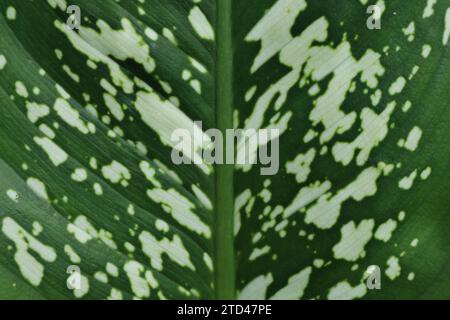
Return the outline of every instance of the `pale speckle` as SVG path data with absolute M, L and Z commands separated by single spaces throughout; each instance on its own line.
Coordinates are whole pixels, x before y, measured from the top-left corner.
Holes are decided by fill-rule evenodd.
M 56 56 L 58 60 L 62 60 L 63 58 L 63 52 L 59 49 L 55 49 L 54 51 Z
M 366 294 L 367 290 L 365 283 L 362 283 L 354 287 L 353 287 L 346 281 L 342 281 L 337 284 L 332 288 L 330 290 L 327 297 L 330 300 L 350 300 L 363 297 Z
M 27 179 L 27 184 L 30 189 L 39 197 L 42 199 L 47 200 L 49 199 L 47 193 L 45 184 L 43 182 L 36 178 L 31 177 Z
M 201 63 L 195 59 L 191 57 L 189 57 L 189 60 L 192 66 L 200 72 L 200 73 L 205 74 L 207 73 L 207 70 L 205 66 Z
M 71 246 L 67 244 L 67 245 L 64 246 L 64 250 L 66 254 L 67 254 L 69 258 L 72 263 L 77 263 L 81 262 L 81 258 L 80 257 L 74 250 Z
M 203 255 L 203 260 L 205 264 L 211 272 L 212 270 L 213 272 L 213 263 L 211 257 L 205 252 Z
M 412 105 L 411 101 L 407 100 L 409 101 L 406 101 L 402 108 L 403 113 L 404 112 L 408 112 L 410 109 Z
M 431 167 L 428 167 L 426 168 L 421 172 L 420 177 L 423 181 L 424 180 L 428 179 L 431 174 L 432 170 Z
M 50 159 L 55 166 L 58 166 L 62 164 L 67 161 L 68 157 L 67 153 L 52 141 L 49 138 L 45 137 L 44 138 L 34 137 L 34 139 L 35 143 L 39 145 L 47 154 Z
M 142 65 L 148 73 L 152 73 L 155 68 L 155 62 L 150 53 L 150 48 L 139 33 L 137 33 L 132 23 L 127 18 L 123 18 L 119 21 L 123 29 L 113 30 L 104 20 L 98 20 L 96 24 L 100 32 L 90 28 L 82 27 L 82 33 L 83 37 L 87 42 L 96 44 L 96 48 L 105 55 L 111 55 L 120 60 L 125 60 L 129 58 Z M 122 44 L 119 46 L 116 44 L 118 43 Z
M 169 230 L 169 225 L 164 221 L 160 219 L 158 219 L 155 221 L 155 225 L 156 229 L 164 233 L 167 233 Z
M 5 56 L 4 55 L 0 55 L 0 71 L 3 70 L 7 63 L 7 60 Z
M 302 183 L 306 181 L 311 171 L 311 165 L 315 158 L 316 154 L 316 149 L 312 148 L 304 154 L 300 154 L 292 161 L 288 161 L 286 164 L 286 172 L 288 173 L 295 174 L 296 180 L 298 184 Z
M 50 110 L 48 106 L 43 104 L 39 104 L 32 102 L 27 101 L 26 104 L 27 112 L 27 116 L 30 121 L 30 122 L 35 123 L 39 121 L 40 119 L 45 117 L 50 114 Z
M 309 282 L 309 278 L 312 271 L 312 267 L 308 267 L 290 277 L 286 286 L 282 288 L 273 295 L 270 299 L 273 300 L 296 300 L 301 299 L 303 295 L 306 288 Z
M 123 186 L 127 186 L 128 185 L 128 181 L 131 179 L 131 175 L 128 169 L 122 164 L 117 161 L 113 160 L 111 164 L 107 166 L 103 166 L 102 169 L 102 173 L 105 178 L 115 184 L 116 184 L 120 182 Z
M 275 3 L 261 20 L 257 24 L 247 36 L 245 40 L 250 42 L 261 41 L 261 48 L 252 66 L 251 71 L 253 73 L 272 57 L 281 49 L 287 45 L 292 40 L 292 36 L 289 31 L 294 24 L 299 13 L 305 9 L 307 5 L 304 0 L 297 1 L 295 0 L 280 0 Z
M 103 95 L 105 103 L 111 113 L 118 121 L 122 121 L 124 119 L 125 115 L 122 109 L 122 107 L 112 95 L 108 94 Z
M 192 211 L 195 207 L 190 201 L 174 189 L 164 190 L 160 189 L 147 190 L 148 197 L 157 203 L 164 204 L 162 209 L 171 214 L 174 219 L 187 228 L 207 238 L 211 238 L 211 228 L 207 225 Z
M 9 6 L 6 11 L 6 16 L 8 20 L 15 20 L 17 16 L 17 13 L 15 8 L 11 6 Z
M 409 133 L 407 138 L 406 141 L 402 139 L 398 142 L 398 145 L 410 151 L 415 151 L 417 148 L 421 139 L 422 135 L 422 131 L 419 127 L 415 126 Z
M 119 271 L 116 265 L 113 264 L 109 262 L 106 265 L 106 270 L 108 274 L 114 277 L 117 277 L 119 275 Z
M 21 81 L 17 81 L 15 84 L 16 93 L 20 96 L 24 98 L 28 98 L 28 95 L 29 97 L 28 91 L 25 85 Z
M 262 300 L 266 299 L 266 294 L 268 286 L 273 282 L 273 277 L 271 273 L 265 275 L 261 275 L 255 278 L 246 285 L 238 295 L 238 300 Z
M 411 22 L 407 27 L 402 29 L 406 37 L 407 35 L 407 39 L 410 43 L 411 42 L 414 40 L 415 36 L 415 23 L 413 22 Z
M 305 223 L 309 224 L 312 223 L 319 228 L 324 229 L 329 229 L 335 224 L 340 214 L 342 204 L 349 199 L 352 198 L 357 201 L 360 201 L 365 198 L 376 194 L 377 190 L 377 183 L 376 183 L 382 172 L 384 167 L 378 167 L 380 168 L 370 167 L 361 172 L 356 179 L 344 188 L 340 190 L 332 197 L 330 193 L 322 195 L 317 202 L 306 211 Z
M 189 82 L 189 83 L 192 88 L 193 88 L 196 93 L 201 94 L 202 92 L 201 84 L 199 80 L 194 79 Z
M 38 236 L 43 230 L 43 226 L 39 223 L 40 222 L 34 221 L 32 225 L 32 233 L 34 236 Z
M 51 7 L 55 9 L 55 8 L 59 8 L 61 11 L 65 11 L 67 7 L 67 5 L 66 0 L 47 0 L 47 1 Z
M 405 78 L 401 76 L 402 77 L 397 78 L 395 82 L 390 86 L 389 90 L 389 94 L 391 95 L 395 95 L 402 92 L 406 84 L 406 80 Z
M 424 46 L 423 44 L 422 51 L 422 55 L 424 58 L 428 58 L 429 54 L 430 54 L 432 49 L 430 45 L 426 44 Z
M 335 259 L 343 259 L 349 261 L 355 261 L 359 258 L 364 255 L 364 247 L 369 241 L 372 237 L 372 230 L 374 226 L 374 220 L 364 220 L 356 227 L 354 222 L 352 221 L 348 223 L 341 228 L 341 238 L 340 242 L 333 247 L 333 251 Z
M 210 199 L 208 197 L 200 188 L 195 185 L 192 185 L 192 190 L 198 199 L 206 209 L 211 210 L 213 209 L 213 206 Z
M 392 232 L 396 229 L 397 225 L 396 221 L 392 219 L 389 219 L 378 227 L 375 233 L 374 237 L 378 240 L 385 242 L 389 241 L 392 235 Z
M 94 183 L 93 185 L 94 193 L 98 196 L 104 195 L 103 194 L 103 187 L 98 183 Z
M 445 28 L 443 33 L 443 37 L 442 41 L 443 45 L 447 45 L 448 42 L 450 37 L 450 8 L 448 8 L 446 12 L 445 19 Z
M 72 71 L 72 69 L 67 65 L 63 65 L 62 68 L 71 79 L 78 83 L 80 82 L 80 76 Z
M 416 180 L 417 174 L 417 170 L 415 170 L 408 176 L 406 176 L 401 179 L 398 184 L 399 188 L 405 190 L 410 190 L 413 185 L 415 178 Z
M 146 271 L 143 266 L 139 262 L 135 261 L 130 261 L 125 264 L 124 269 L 130 282 L 131 288 L 133 292 L 138 298 L 142 298 L 149 297 L 150 291 L 149 285 L 146 279 L 141 274 Z
M 54 262 L 57 256 L 55 251 L 52 247 L 45 245 L 35 238 L 19 225 L 16 221 L 9 217 L 5 217 L 3 220 L 2 229 L 4 235 L 12 241 L 13 241 L 16 247 L 16 251 L 13 258 L 19 267 L 20 271 L 26 280 L 34 286 L 39 286 L 44 276 L 45 267 L 37 259 L 37 257 L 47 262 Z M 32 251 L 36 254 L 33 255 L 28 251 Z
M 175 36 L 171 30 L 167 28 L 163 28 L 163 36 L 171 42 L 176 46 L 178 45 L 178 43 L 175 37 Z
M 253 261 L 262 256 L 270 252 L 270 247 L 266 245 L 267 246 L 265 246 L 261 248 L 254 248 L 252 252 L 249 257 L 249 261 Z
M 422 18 L 427 18 L 431 17 L 434 13 L 434 6 L 437 2 L 437 0 L 427 0 L 427 4 L 423 12 Z
M 94 275 L 94 278 L 99 281 L 103 283 L 108 283 L 108 277 L 105 273 L 101 271 L 97 271 Z
M 152 235 L 149 232 L 145 231 L 140 234 L 139 239 L 142 245 L 142 250 L 150 259 L 151 264 L 154 269 L 159 270 L 163 270 L 163 265 L 162 254 L 164 253 L 173 261 L 179 265 L 183 267 L 187 267 L 194 271 L 195 271 L 195 268 L 191 261 L 189 252 L 185 248 L 179 236 L 174 234 L 172 241 L 167 238 L 163 238 L 159 241 Z
M 89 164 L 92 169 L 96 170 L 98 168 L 97 159 L 95 157 L 91 157 L 89 161 Z
M 398 257 L 392 256 L 388 259 L 387 263 L 388 267 L 385 272 L 389 279 L 393 280 L 400 276 L 401 270 Z
M 148 27 L 146 27 L 145 31 L 144 31 L 146 36 L 153 41 L 157 41 L 158 39 L 158 35 L 152 28 Z
M 324 265 L 325 261 L 322 259 L 314 259 L 313 263 L 314 267 L 317 267 L 315 268 L 319 269 Z
M 85 169 L 81 168 L 77 168 L 73 173 L 72 172 L 71 179 L 77 182 L 82 182 L 86 180 L 87 180 L 87 172 Z
M 191 10 L 188 18 L 192 26 L 196 32 L 202 39 L 209 40 L 214 40 L 214 31 L 210 23 L 204 14 L 200 9 L 198 6 L 194 6 Z
M 19 195 L 16 190 L 8 189 L 6 193 L 9 198 L 16 203 L 20 202 L 19 201 Z
M 130 204 L 129 205 L 127 209 L 127 213 L 131 215 L 134 215 L 135 214 L 135 210 L 134 205 Z
M 60 118 L 72 127 L 78 129 L 81 133 L 86 134 L 91 133 L 95 133 L 95 126 L 82 120 L 79 111 L 74 108 L 64 99 L 58 98 L 54 104 L 54 108 Z

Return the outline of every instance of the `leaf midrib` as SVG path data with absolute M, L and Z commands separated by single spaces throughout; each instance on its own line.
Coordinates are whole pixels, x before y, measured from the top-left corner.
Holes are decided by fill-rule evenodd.
M 233 210 L 234 206 L 233 193 L 233 182 L 234 166 L 224 164 L 215 166 L 214 226 L 213 230 L 214 246 L 214 290 L 216 299 L 234 299 L 236 295 L 235 282 L 234 243 L 233 222 Z M 226 129 L 233 129 L 233 90 L 232 86 L 233 74 L 232 31 L 232 1 L 228 0 L 216 0 L 216 56 L 215 79 L 215 122 L 218 129 L 225 135 Z M 222 154 L 225 156 L 225 149 Z

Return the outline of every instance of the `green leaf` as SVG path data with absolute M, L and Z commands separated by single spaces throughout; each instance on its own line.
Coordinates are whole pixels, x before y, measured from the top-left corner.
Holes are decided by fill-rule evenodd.
M 444 1 L 361 0 L 357 1 L 268 0 L 250 1 L 215 0 L 70 1 L 81 9 L 80 30 L 68 29 L 67 0 L 3 0 L 0 9 L 0 298 L 17 299 L 214 299 L 347 299 L 450 298 L 450 276 L 446 271 L 450 262 L 449 207 L 450 174 L 448 170 L 450 134 L 446 119 L 450 119 L 449 71 L 450 6 Z M 223 133 L 230 128 L 281 130 L 269 145 L 279 144 L 279 169 L 276 175 L 261 175 L 267 164 L 226 165 L 176 164 L 171 160 L 175 144 L 171 137 L 176 129 L 186 129 L 199 140 L 202 132 L 214 127 Z M 381 29 L 369 29 L 367 8 L 376 3 L 381 10 Z M 381 290 L 370 290 L 365 282 L 374 265 L 380 268 Z M 74 280 L 73 267 L 80 268 L 80 288 L 68 289 L 67 280 Z M 201 120 L 202 128 L 193 126 Z

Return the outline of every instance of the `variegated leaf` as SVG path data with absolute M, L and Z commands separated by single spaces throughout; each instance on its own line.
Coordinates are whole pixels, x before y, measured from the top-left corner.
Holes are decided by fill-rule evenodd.
M 450 298 L 450 276 L 444 272 L 450 261 L 448 205 L 449 175 L 446 165 L 449 160 L 449 69 L 450 5 L 447 0 L 317 0 L 136 0 L 2 0 L 0 8 L 0 297 L 40 299 L 196 299 L 229 298 L 254 299 Z M 242 165 L 174 164 L 170 156 L 174 147 L 172 132 L 185 128 L 197 139 L 209 128 L 279 129 L 279 172 L 274 175 L 260 175 L 264 164 Z M 377 4 L 381 14 L 381 29 L 369 29 L 367 8 Z M 365 280 L 375 265 L 381 272 L 381 290 L 369 290 Z M 68 10 L 79 7 L 81 19 L 79 29 L 72 30 Z M 79 287 L 69 289 L 74 266 L 81 272 Z

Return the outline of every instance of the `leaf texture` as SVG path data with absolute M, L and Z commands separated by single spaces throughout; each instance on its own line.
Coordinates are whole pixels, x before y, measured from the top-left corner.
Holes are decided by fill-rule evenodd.
M 449 151 L 449 56 L 450 8 L 447 1 L 408 1 L 266 0 L 250 1 L 228 0 L 112 1 L 73 0 L 70 4 L 80 6 L 82 19 L 79 31 L 66 27 L 68 2 L 64 0 L 3 0 L 0 7 L 0 298 L 19 299 L 201 299 L 224 298 L 259 299 L 450 298 L 450 276 L 445 273 L 450 260 L 450 240 L 448 236 Z M 212 166 L 204 163 L 175 165 L 170 158 L 175 144 L 171 138 L 175 129 L 185 128 L 201 141 L 203 131 L 212 128 L 279 129 L 279 162 L 276 175 L 261 175 L 261 165 Z M 367 6 L 377 4 L 382 10 L 380 31 L 367 29 Z M 381 290 L 369 290 L 366 285 L 367 270 L 374 265 L 381 269 Z M 67 289 L 68 267 L 75 265 L 81 269 L 81 289 Z

